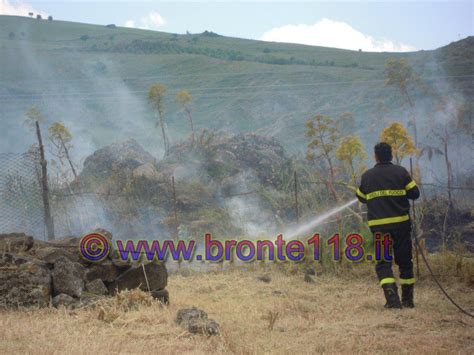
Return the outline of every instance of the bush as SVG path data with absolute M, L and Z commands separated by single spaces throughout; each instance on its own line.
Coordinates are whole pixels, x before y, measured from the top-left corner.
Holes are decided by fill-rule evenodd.
M 89 35 L 83 35 L 79 38 L 83 41 L 86 41 L 90 38 Z

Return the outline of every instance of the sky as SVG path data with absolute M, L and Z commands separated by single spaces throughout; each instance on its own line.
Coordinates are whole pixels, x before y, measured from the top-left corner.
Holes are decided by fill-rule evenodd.
M 124 26 L 176 33 L 198 33 L 208 30 L 227 36 L 281 42 L 285 42 L 378 52 L 383 51 L 406 51 L 434 49 L 474 34 L 474 24 L 473 1 L 440 0 L 436 1 L 325 1 L 273 1 L 269 0 L 251 1 L 171 1 L 81 0 L 51 0 L 47 1 L 35 0 L 0 0 L 0 14 L 25 15 L 29 12 L 52 15 L 55 19 L 103 25 L 113 23 L 119 26 Z

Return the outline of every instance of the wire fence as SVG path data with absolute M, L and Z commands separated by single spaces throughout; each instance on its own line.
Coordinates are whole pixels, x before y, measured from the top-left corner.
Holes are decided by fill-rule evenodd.
M 39 158 L 34 149 L 29 152 L 22 154 L 16 154 L 0 153 L 0 232 L 7 233 L 16 232 L 20 232 L 39 237 L 43 239 L 45 235 L 44 212 L 42 198 L 42 191 L 40 181 L 40 176 L 41 172 L 39 162 Z
M 308 217 L 307 194 L 317 195 L 317 191 L 324 190 L 325 182 L 318 181 L 304 173 L 297 177 L 296 172 L 287 176 L 279 188 L 287 196 L 286 214 L 273 208 L 259 206 L 263 195 L 272 192 L 270 187 L 256 186 L 245 182 L 226 191 L 216 189 L 215 193 L 198 196 L 199 207 L 191 207 L 187 194 L 180 180 L 175 187 L 173 179 L 152 182 L 153 186 L 147 185 L 141 194 L 119 191 L 106 191 L 84 188 L 75 182 L 73 187 L 70 182 L 58 183 L 54 178 L 50 180 L 51 189 L 49 195 L 56 235 L 60 236 L 79 235 L 98 228 L 106 228 L 121 236 L 168 235 L 175 232 L 177 236 L 187 228 L 188 221 L 184 218 L 183 209 L 198 208 L 213 208 L 217 206 L 228 211 L 229 223 L 241 224 L 244 233 L 253 233 L 266 230 L 269 226 L 277 224 L 298 223 Z M 43 193 L 41 183 L 41 170 L 39 154 L 37 147 L 24 154 L 0 154 L 0 233 L 22 232 L 40 239 L 46 240 L 45 216 L 43 205 Z M 147 199 L 149 188 L 159 189 L 163 197 L 159 203 L 153 203 Z M 447 190 L 446 185 L 426 183 L 422 185 L 426 191 Z M 325 222 L 334 223 L 343 220 L 350 224 L 355 215 L 350 213 Z M 472 193 L 473 187 L 451 186 L 452 190 L 460 194 Z M 347 196 L 353 195 L 349 187 L 342 183 L 338 188 Z M 357 208 L 358 215 L 364 214 Z M 166 221 L 166 230 L 162 221 Z M 204 224 L 201 228 L 210 228 Z

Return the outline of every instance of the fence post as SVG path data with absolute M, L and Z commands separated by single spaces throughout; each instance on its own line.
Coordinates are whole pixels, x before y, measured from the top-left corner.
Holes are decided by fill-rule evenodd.
M 42 193 L 44 209 L 44 219 L 47 231 L 48 240 L 50 241 L 55 239 L 54 227 L 54 223 L 51 214 L 51 210 L 49 200 L 49 192 L 47 170 L 47 161 L 45 160 L 44 147 L 42 141 L 41 133 L 38 121 L 35 122 L 36 128 L 36 132 L 39 145 L 40 157 L 40 161 L 42 173 L 41 179 L 42 187 Z
M 298 192 L 297 177 L 297 173 L 295 169 L 294 174 L 294 186 L 295 204 L 295 208 L 296 220 L 298 224 L 299 222 L 299 214 L 298 197 Z

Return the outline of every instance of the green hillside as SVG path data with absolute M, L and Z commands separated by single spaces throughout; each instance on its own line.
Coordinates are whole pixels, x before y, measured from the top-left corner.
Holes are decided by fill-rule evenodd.
M 161 82 L 168 87 L 165 118 L 173 141 L 179 140 L 189 133 L 188 121 L 172 98 L 179 89 L 187 89 L 193 96 L 193 116 L 198 129 L 206 128 L 250 132 L 277 138 L 291 151 L 304 150 L 304 121 L 315 112 L 335 116 L 348 111 L 354 115 L 356 131 L 367 139 L 367 145 L 376 140 L 380 130 L 391 120 L 408 120 L 400 95 L 395 89 L 384 86 L 384 63 L 390 57 L 406 57 L 419 75 L 439 92 L 471 99 L 473 94 L 472 76 L 474 72 L 474 38 L 470 37 L 437 50 L 408 53 L 372 53 L 290 44 L 284 44 L 225 37 L 209 32 L 181 35 L 134 29 L 7 16 L 0 16 L 0 108 L 2 137 L 0 151 L 24 151 L 33 141 L 23 124 L 24 112 L 33 105 L 37 106 L 49 122 L 63 121 L 73 132 L 77 158 L 82 158 L 97 148 L 119 140 L 134 138 L 155 154 L 160 154 L 162 146 L 159 131 L 155 126 L 153 114 L 145 99 L 149 86 L 155 82 Z M 419 112 L 423 121 L 424 106 L 432 106 L 431 97 L 418 92 Z

